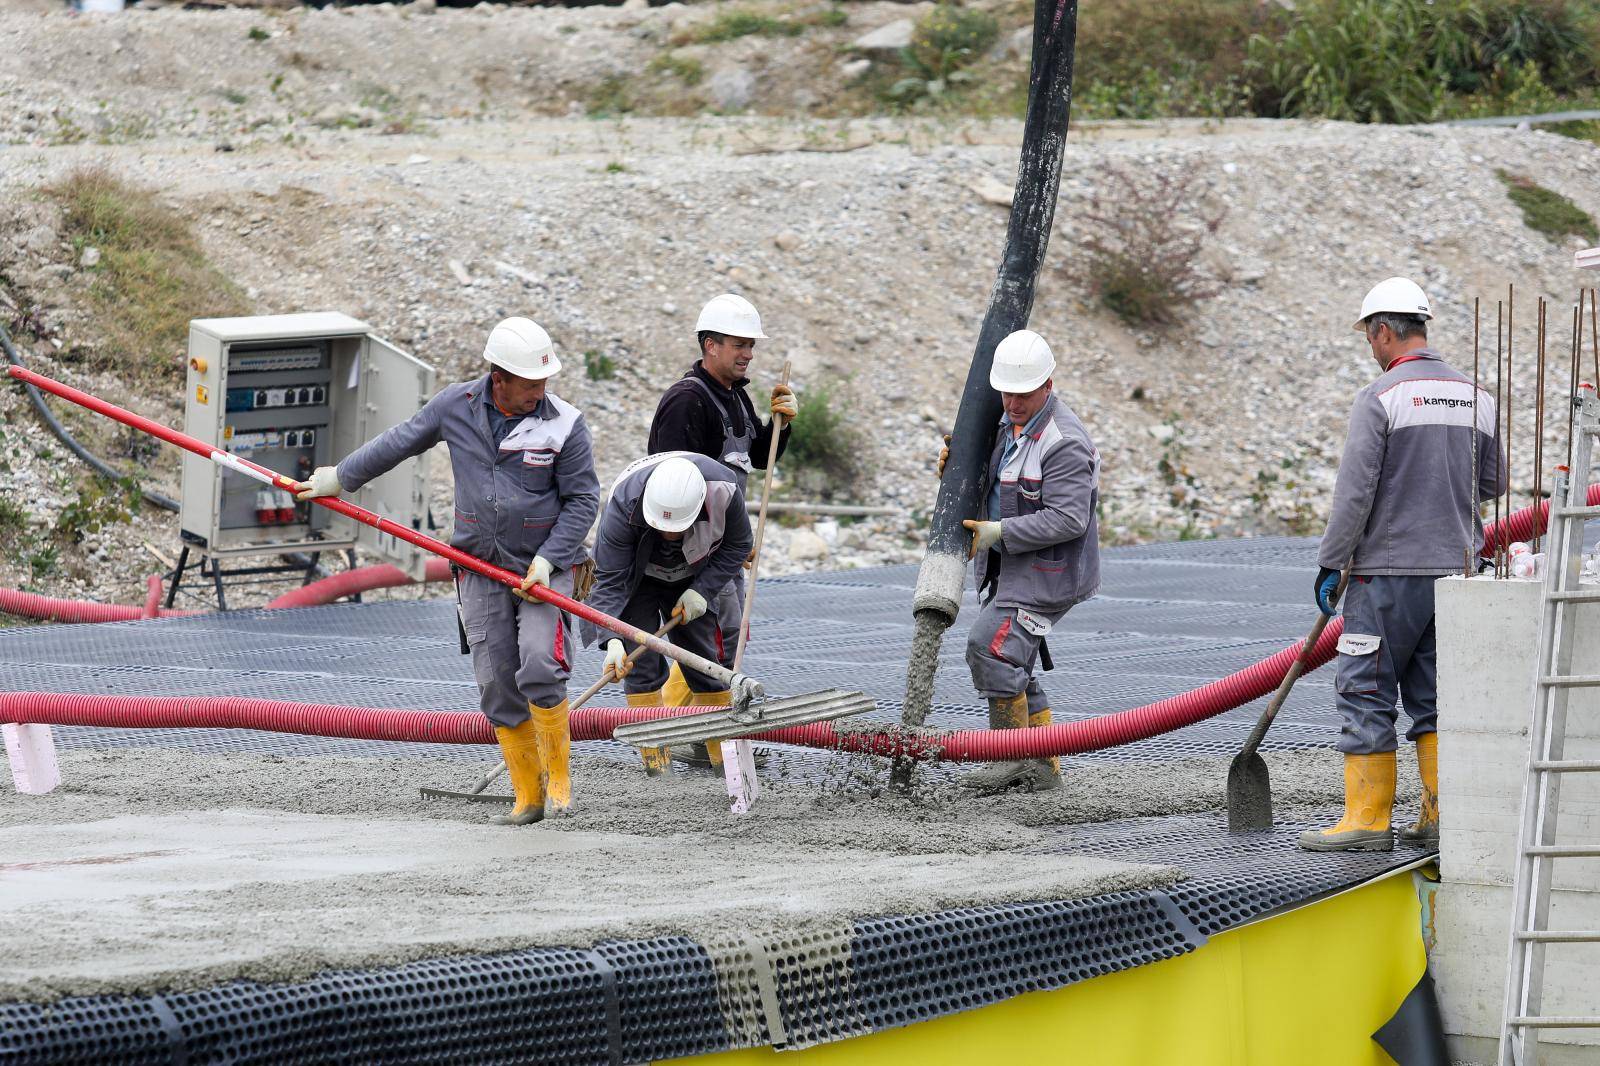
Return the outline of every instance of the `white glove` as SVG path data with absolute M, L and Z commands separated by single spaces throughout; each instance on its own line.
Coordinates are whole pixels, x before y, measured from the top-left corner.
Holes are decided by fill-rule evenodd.
M 343 490 L 337 478 L 336 466 L 323 466 L 315 469 L 310 480 L 296 483 L 296 499 L 303 501 L 318 497 L 339 496 Z
M 975 520 L 964 520 L 963 525 L 973 532 L 973 540 L 968 558 L 975 558 L 979 554 L 987 551 L 1002 539 L 1002 525 L 1001 521 Z
M 678 600 L 673 611 L 673 615 L 680 615 L 684 624 L 693 622 L 705 613 L 707 606 L 707 602 L 701 594 L 691 588 L 684 591 Z
M 536 555 L 533 559 L 521 586 L 524 591 L 534 585 L 541 585 L 549 589 L 552 569 L 551 564 L 541 556 Z
M 775 417 L 781 417 L 787 422 L 792 422 L 798 415 L 798 404 L 795 394 L 789 386 L 779 384 L 772 389 L 770 400 L 770 412 Z
M 603 675 L 610 675 L 612 680 L 620 681 L 630 672 L 633 664 L 628 661 L 622 642 L 617 639 L 613 639 L 608 642 L 602 671 Z

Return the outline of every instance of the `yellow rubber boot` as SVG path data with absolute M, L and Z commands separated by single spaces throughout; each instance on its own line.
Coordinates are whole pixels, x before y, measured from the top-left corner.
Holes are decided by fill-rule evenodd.
M 681 666 L 675 661 L 671 661 L 669 668 L 669 677 L 660 691 L 663 699 L 660 705 L 674 707 L 687 706 L 691 705 L 693 695 L 682 673 Z
M 1060 757 L 1054 757 L 1036 761 L 1040 768 L 1036 775 L 1035 790 L 1052 790 L 1060 787 Z M 1030 712 L 1028 720 L 1028 728 L 1037 728 L 1052 725 L 1052 713 L 1050 708 L 1046 707 L 1037 712 Z
M 663 746 L 639 749 L 644 767 L 648 776 L 657 777 L 667 774 L 670 768 L 670 748 Z M 630 693 L 626 695 L 627 705 L 631 707 L 660 707 L 665 706 L 662 690 L 639 693 Z
M 691 693 L 690 705 L 706 707 L 731 707 L 731 690 L 721 690 L 720 691 Z M 722 763 L 721 741 L 717 740 L 708 740 L 704 746 L 711 766 L 720 770 Z
M 564 700 L 550 709 L 529 705 L 538 741 L 539 753 L 544 765 L 546 804 L 550 814 L 566 814 L 573 800 L 570 775 L 570 758 L 569 703 Z
M 541 821 L 544 815 L 545 793 L 543 766 L 534 722 L 531 718 L 515 727 L 494 727 L 506 764 L 516 799 L 511 814 L 495 816 L 490 820 L 497 824 L 508 825 L 524 825 Z
M 1003 791 L 1015 785 L 1030 785 L 1037 775 L 1035 760 L 1016 760 L 993 763 L 981 769 L 967 773 L 959 780 L 962 786 L 987 794 Z M 1025 729 L 1029 723 L 1026 692 L 1004 697 L 989 698 L 989 725 L 991 729 Z
M 1345 809 L 1343 818 L 1330 830 L 1302 832 L 1299 841 L 1301 848 L 1312 851 L 1390 851 L 1394 847 L 1390 826 L 1396 783 L 1396 754 L 1392 751 L 1372 754 L 1348 754 L 1344 756 L 1345 786 Z
M 1401 840 L 1412 843 L 1437 846 L 1440 838 L 1440 823 L 1438 801 L 1438 760 L 1437 733 L 1428 733 L 1419 737 L 1415 745 L 1422 786 L 1421 808 L 1419 820 L 1409 827 L 1401 829 L 1399 833 Z

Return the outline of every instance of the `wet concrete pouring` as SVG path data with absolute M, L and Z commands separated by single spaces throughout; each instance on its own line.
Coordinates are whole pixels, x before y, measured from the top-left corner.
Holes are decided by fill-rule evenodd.
M 1220 828 L 1227 764 L 1260 703 L 1169 736 L 1064 762 L 1066 788 L 1050 794 L 975 797 L 957 784 L 960 767 L 923 767 L 911 797 L 888 793 L 886 761 L 809 751 L 773 750 L 761 773 L 766 791 L 750 816 L 728 815 L 720 780 L 694 772 L 647 780 L 629 750 L 612 742 L 576 746 L 574 816 L 519 830 L 487 825 L 488 805 L 421 800 L 417 785 L 463 788 L 496 757 L 491 747 L 375 743 L 220 730 L 139 731 L 57 728 L 65 783 L 49 796 L 0 796 L 0 1001 L 203 987 L 235 977 L 293 981 L 333 967 L 367 967 L 462 953 L 683 934 L 703 941 L 736 928 L 766 939 L 798 931 L 847 929 L 852 919 L 1030 900 L 1066 900 L 1137 889 L 1169 889 L 1206 870 L 1182 847 L 1128 849 L 1142 833 L 1184 824 L 1230 855 L 1263 845 L 1229 841 Z M 472 708 L 471 668 L 450 644 L 452 604 L 438 600 L 0 633 L 0 687 L 13 690 L 244 695 L 371 705 Z M 1060 721 L 1104 713 L 1181 692 L 1275 652 L 1306 626 L 1309 541 L 1260 540 L 1124 549 L 1107 553 L 1104 597 L 1074 610 L 1051 638 L 1057 669 L 1043 677 Z M 897 719 L 911 637 L 911 567 L 788 578 L 764 584 L 748 667 L 777 693 L 851 683 L 880 698 L 880 717 Z M 1266 745 L 1280 820 L 1316 821 L 1341 794 L 1327 671 L 1301 681 Z M 984 714 L 963 676 L 963 622 L 945 634 L 930 726 L 975 727 Z M 1415 774 L 1402 759 L 1401 805 L 1415 805 Z M 599 660 L 591 648 L 581 655 L 574 677 L 592 677 Z

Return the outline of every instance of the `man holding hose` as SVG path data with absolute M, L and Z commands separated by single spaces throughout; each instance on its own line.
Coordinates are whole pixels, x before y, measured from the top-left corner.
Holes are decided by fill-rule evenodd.
M 754 541 L 744 499 L 734 472 L 715 460 L 688 451 L 648 455 L 625 468 L 616 480 L 602 516 L 595 543 L 595 582 L 589 605 L 643 629 L 654 630 L 671 617 L 679 621 L 668 637 L 672 643 L 713 662 L 724 661 L 725 626 L 720 617 L 723 590 L 739 573 Z M 629 706 L 662 706 L 661 689 L 667 679 L 668 666 L 661 654 L 645 651 L 630 668 L 622 641 L 614 639 L 608 642 L 604 669 L 623 680 Z M 687 703 L 698 706 L 730 706 L 731 692 L 721 683 L 690 668 L 681 669 L 691 694 Z M 670 754 L 666 749 L 640 749 L 647 772 L 654 777 L 667 771 Z M 595 627 L 584 622 L 585 644 L 595 640 Z
M 1397 700 L 1402 698 L 1412 724 L 1407 737 L 1415 742 L 1423 790 L 1420 818 L 1401 838 L 1436 845 L 1439 838 L 1436 712 L 1435 580 L 1460 571 L 1465 552 L 1477 557 L 1485 539 L 1478 503 L 1506 491 L 1506 478 L 1494 401 L 1426 343 L 1431 307 L 1424 291 L 1407 278 L 1390 278 L 1369 290 L 1354 328 L 1364 334 L 1382 375 L 1356 394 L 1329 519 L 1319 550 L 1315 598 L 1321 612 L 1333 616 L 1341 570 L 1350 569 L 1334 687 L 1343 726 L 1338 746 L 1344 754 L 1345 806 L 1343 818 L 1330 829 L 1302 833 L 1299 846 L 1311 851 L 1392 850 L 1390 826 L 1396 786 Z
M 297 487 L 300 500 L 354 491 L 406 459 L 443 442 L 448 445 L 455 487 L 453 546 L 492 563 L 527 573 L 522 589 L 538 584 L 571 597 L 575 591 L 575 569 L 587 561 L 583 542 L 598 509 L 599 497 L 590 432 L 581 413 L 547 389 L 548 380 L 562 368 L 547 332 L 527 318 L 509 318 L 492 330 L 483 355 L 492 368 L 482 378 L 445 387 L 412 418 L 367 442 L 334 467 L 321 467 Z M 464 570 L 457 580 L 463 623 L 480 692 L 480 708 L 494 726 L 515 793 L 512 813 L 493 819 L 500 824 L 521 825 L 541 821 L 546 811 L 565 814 L 571 803 L 567 685 L 572 635 L 570 621 L 557 607 Z

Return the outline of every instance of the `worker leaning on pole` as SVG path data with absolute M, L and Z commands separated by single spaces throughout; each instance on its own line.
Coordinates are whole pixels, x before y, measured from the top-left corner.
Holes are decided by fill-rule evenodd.
M 655 630 L 671 617 L 680 620 L 667 637 L 673 644 L 713 662 L 724 658 L 724 627 L 719 614 L 723 591 L 738 575 L 753 544 L 750 522 L 735 471 L 712 459 L 688 451 L 648 455 L 625 468 L 615 481 L 601 519 L 595 542 L 595 581 L 590 606 L 644 629 Z M 663 655 L 646 650 L 629 668 L 622 642 L 613 638 L 608 644 L 603 667 L 623 680 L 629 706 L 661 706 L 668 668 Z M 729 706 L 731 694 L 724 684 L 685 666 L 682 673 L 691 692 L 690 705 Z M 666 748 L 640 749 L 647 772 L 654 776 L 668 770 L 670 753 Z M 598 632 L 586 622 L 583 629 L 585 644 L 593 642 Z
M 1315 596 L 1319 609 L 1331 617 L 1341 570 L 1350 569 L 1334 687 L 1343 726 L 1338 746 L 1344 754 L 1345 806 L 1343 818 L 1330 829 L 1302 833 L 1300 846 L 1311 851 L 1392 850 L 1390 824 L 1396 787 L 1397 697 L 1413 721 L 1407 736 L 1415 742 L 1423 789 L 1419 820 L 1400 835 L 1407 840 L 1437 843 L 1439 833 L 1436 714 L 1435 580 L 1460 570 L 1465 552 L 1476 558 L 1485 540 L 1478 502 L 1505 492 L 1505 469 L 1493 400 L 1427 345 L 1428 297 L 1412 280 L 1391 277 L 1366 295 L 1355 329 L 1364 333 L 1382 375 L 1358 392 L 1351 411 L 1348 437 L 1337 475 L 1330 517 L 1319 549 Z
M 591 435 L 580 411 L 547 389 L 548 379 L 562 369 L 548 334 L 532 320 L 516 317 L 501 322 L 491 332 L 483 355 L 492 367 L 481 379 L 446 386 L 414 416 L 363 445 L 334 467 L 320 467 L 300 486 L 299 499 L 356 491 L 400 462 L 443 442 L 448 444 L 456 494 L 452 546 L 496 564 L 527 572 L 522 589 L 538 584 L 569 596 L 575 593 L 575 570 L 587 563 L 584 541 L 599 505 Z M 570 619 L 554 606 L 464 569 L 456 580 L 466 638 L 470 648 L 483 712 L 494 726 L 516 796 L 512 813 L 493 819 L 501 824 L 520 825 L 540 821 L 548 805 L 553 814 L 565 812 L 571 803 L 567 688 L 573 644 Z
M 963 524 L 973 531 L 972 548 L 981 607 L 969 631 L 966 656 L 976 690 L 987 699 L 991 729 L 1016 729 L 1051 725 L 1049 701 L 1032 675 L 1047 633 L 1069 609 L 1097 592 L 1100 581 L 1097 520 L 1100 456 L 1080 419 L 1053 389 L 1054 355 L 1043 337 L 1025 329 L 1008 335 L 994 350 L 990 383 L 1001 395 L 1004 412 L 982 483 L 985 514 Z M 1017 785 L 1033 791 L 1060 788 L 1059 759 L 1035 759 L 997 763 L 966 775 L 961 784 L 989 793 Z M 946 447 L 939 460 L 940 476 L 949 453 Z
M 661 397 L 649 429 L 647 449 L 650 454 L 684 450 L 716 459 L 733 472 L 741 492 L 748 495 L 748 476 L 753 469 L 765 469 L 773 432 L 778 432 L 778 456 L 782 456 L 798 406 L 793 390 L 785 384 L 774 385 L 769 398 L 770 420 L 761 422 L 745 386 L 757 341 L 767 339 L 758 310 L 744 297 L 725 293 L 710 300 L 701 311 L 695 324 L 699 358 Z M 722 590 L 717 608 L 723 633 L 724 665 L 731 668 L 741 629 L 744 586 L 742 576 L 737 574 Z M 687 704 L 689 692 L 675 663 L 664 688 L 664 703 L 675 706 Z

